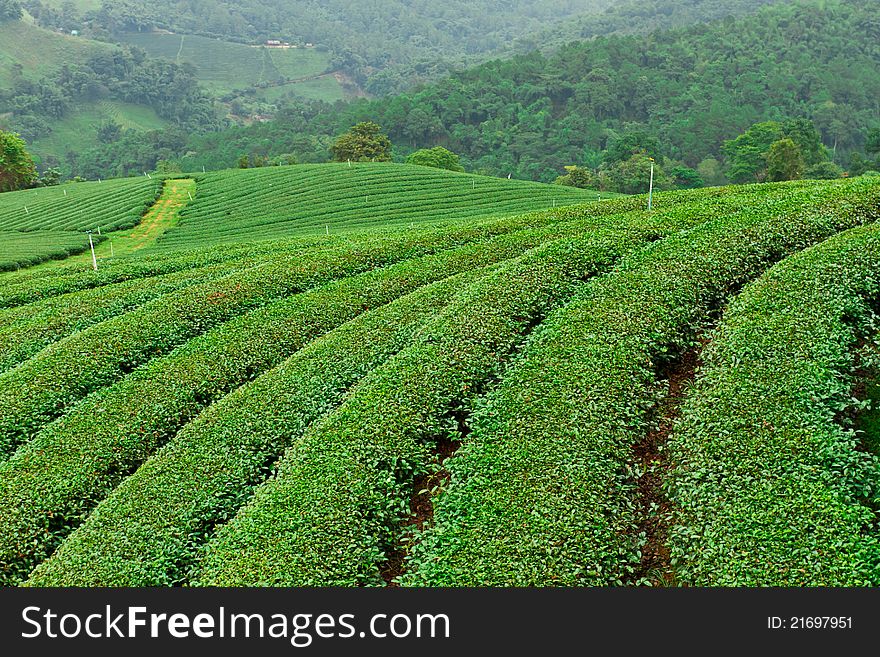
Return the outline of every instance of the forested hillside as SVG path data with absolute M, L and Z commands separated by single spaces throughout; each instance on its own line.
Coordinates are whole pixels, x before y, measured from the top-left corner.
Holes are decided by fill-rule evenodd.
M 551 181 L 568 164 L 597 164 L 603 150 L 614 136 L 640 131 L 658 140 L 663 154 L 693 167 L 708 159 L 723 159 L 722 145 L 756 122 L 797 117 L 811 118 L 839 162 L 845 163 L 849 153 L 862 150 L 869 130 L 880 125 L 880 19 L 871 0 L 770 7 L 753 16 L 642 36 L 615 36 L 568 44 L 550 56 L 535 52 L 457 73 L 447 80 L 395 97 L 336 106 L 303 103 L 292 107 L 274 122 L 194 139 L 185 149 L 195 154 L 184 159 L 185 167 L 231 167 L 242 153 L 294 153 L 303 161 L 326 160 L 328 139 L 359 120 L 375 120 L 386 129 L 401 156 L 415 148 L 441 144 L 460 154 L 467 168 L 488 173 Z

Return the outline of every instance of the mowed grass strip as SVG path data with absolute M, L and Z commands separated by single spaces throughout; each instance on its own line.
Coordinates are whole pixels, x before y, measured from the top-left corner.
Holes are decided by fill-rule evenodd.
M 877 219 L 880 214 L 880 187 L 861 182 L 832 184 L 759 203 L 736 216 L 722 217 L 658 243 L 626 259 L 616 271 L 589 284 L 575 300 L 549 318 L 473 418 L 467 442 L 444 465 L 452 479 L 434 502 L 434 524 L 419 536 L 403 584 L 421 586 L 485 586 L 617 585 L 626 581 L 638 566 L 646 537 L 639 532 L 636 499 L 638 472 L 633 448 L 648 429 L 648 412 L 658 399 L 657 370 L 662 363 L 694 346 L 697 333 L 730 295 L 776 261 L 847 228 Z
M 411 342 L 425 323 L 442 311 L 457 291 L 486 272 L 478 270 L 431 284 L 386 305 L 367 312 L 319 338 L 275 368 L 212 405 L 178 433 L 176 437 L 117 487 L 29 578 L 29 586 L 147 586 L 176 585 L 186 582 L 187 569 L 215 525 L 228 520 L 247 499 L 254 487 L 269 476 L 272 464 L 314 421 L 338 405 L 348 389 L 377 366 Z
M 685 584 L 703 586 L 877 586 L 880 582 L 880 540 L 876 524 L 880 477 L 877 454 L 866 450 L 848 419 L 858 408 L 854 393 L 859 342 L 876 338 L 878 302 L 880 298 L 880 226 L 851 229 L 777 265 L 743 291 L 730 308 L 703 356 L 705 365 L 687 401 L 669 445 L 670 474 L 669 489 L 674 511 L 670 544 L 676 579 Z
M 381 585 L 380 566 L 399 542 L 401 526 L 409 516 L 409 503 L 416 477 L 431 468 L 432 442 L 450 431 L 450 412 L 473 397 L 495 376 L 541 316 L 570 296 L 583 280 L 611 267 L 622 254 L 647 244 L 650 235 L 603 229 L 583 238 L 554 241 L 531 251 L 473 284 L 428 327 L 414 343 L 369 374 L 338 409 L 312 427 L 288 450 L 278 468 L 277 476 L 259 488 L 250 502 L 229 523 L 220 527 L 197 565 L 194 583 L 202 585 Z

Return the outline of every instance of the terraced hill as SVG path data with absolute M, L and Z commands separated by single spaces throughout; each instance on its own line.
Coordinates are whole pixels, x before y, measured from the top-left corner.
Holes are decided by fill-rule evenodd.
M 227 243 L 261 241 L 360 229 L 392 229 L 428 222 L 479 218 L 597 200 L 595 191 L 455 173 L 431 168 L 392 164 L 354 163 L 286 166 L 192 174 L 193 183 L 175 199 L 174 215 L 148 229 L 140 228 L 117 236 L 116 248 L 136 234 L 139 248 L 170 251 Z M 12 239 L 0 244 L 0 269 L 13 269 L 83 251 L 89 245 L 85 230 L 102 231 L 100 240 L 110 232 L 133 228 L 158 198 L 164 184 L 160 178 L 137 178 L 73 184 L 0 195 L 0 234 L 10 234 Z M 111 246 L 104 244 L 97 254 L 102 261 L 110 257 Z
M 177 249 L 235 241 L 284 238 L 294 235 L 309 235 L 357 228 L 403 226 L 420 222 L 498 216 L 595 200 L 599 197 L 595 191 L 458 173 L 426 167 L 386 163 L 343 163 L 288 166 L 214 172 L 195 175 L 198 191 L 195 201 L 182 211 L 179 225 L 158 240 L 157 249 Z M 606 193 L 605 198 L 617 196 Z
M 0 270 L 23 267 L 54 258 L 61 258 L 88 249 L 88 238 L 85 231 L 94 231 L 96 240 L 102 239 L 96 234 L 100 230 L 102 234 L 135 226 L 157 198 L 162 188 L 162 180 L 145 178 L 132 178 L 71 184 L 0 194 Z
M 176 34 L 157 32 L 135 32 L 117 35 L 119 41 L 143 48 L 149 55 L 181 63 L 190 63 L 195 67 L 199 81 L 218 95 L 250 89 L 272 89 L 275 94 L 291 92 L 299 96 L 332 102 L 346 97 L 339 82 L 328 71 L 331 59 L 328 53 L 311 48 L 276 49 L 257 47 L 194 35 Z M 315 86 L 307 83 L 317 79 L 324 79 L 320 93 L 315 93 Z
M 880 472 L 870 439 L 854 433 L 868 381 L 878 379 L 876 328 L 880 288 L 880 184 L 863 180 L 721 188 L 658 195 L 652 213 L 635 197 L 513 215 L 458 218 L 379 230 L 341 230 L 270 241 L 239 240 L 195 249 L 144 250 L 92 272 L 66 267 L 0 274 L 0 581 L 6 585 L 541 585 L 879 585 L 880 553 L 874 513 Z M 193 244 L 210 244 L 209 221 L 223 233 L 222 215 L 195 214 L 223 197 L 209 193 L 216 178 L 201 177 L 187 216 L 167 237 L 189 229 Z M 265 200 L 241 187 L 239 212 L 265 217 Z M 237 174 L 243 182 L 277 175 L 281 190 L 294 167 Z

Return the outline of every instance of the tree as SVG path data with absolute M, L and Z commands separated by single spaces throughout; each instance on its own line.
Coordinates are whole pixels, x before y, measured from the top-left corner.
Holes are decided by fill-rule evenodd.
M 23 14 L 22 6 L 18 0 L 0 0 L 0 23 L 10 21 L 19 20 Z
M 595 188 L 598 184 L 594 174 L 589 168 L 576 166 L 566 166 L 565 168 L 568 173 L 557 178 L 555 182 L 557 184 L 585 189 Z
M 381 127 L 373 122 L 361 122 L 352 127 L 349 131 L 338 137 L 330 148 L 336 162 L 355 161 L 376 161 L 380 162 L 391 161 L 391 143 L 388 137 L 381 132 Z
M 762 182 L 766 177 L 767 155 L 771 146 L 784 137 L 781 124 L 771 121 L 754 124 L 744 133 L 735 138 L 724 143 L 722 150 L 727 158 L 727 177 L 734 183 Z
M 26 143 L 15 133 L 0 131 L 0 193 L 24 188 L 32 184 L 37 178 L 37 172 L 33 160 L 26 149 Z
M 698 174 L 704 182 L 705 185 L 712 186 L 720 186 L 725 185 L 727 181 L 720 162 L 716 158 L 708 157 L 701 161 L 696 168 Z
M 628 194 L 641 194 L 648 193 L 651 173 L 651 158 L 642 152 L 634 155 L 627 160 L 606 168 L 608 182 L 610 190 Z M 668 190 L 674 187 L 671 179 L 659 164 L 654 163 L 654 190 Z
M 677 166 L 668 171 L 676 187 L 680 189 L 694 189 L 704 186 L 704 180 L 696 170 L 685 166 Z
M 767 154 L 767 181 L 779 181 L 796 180 L 801 178 L 805 169 L 804 160 L 799 146 L 789 137 L 773 142 Z
M 827 180 L 840 178 L 843 173 L 841 167 L 831 161 L 824 161 L 809 167 L 805 171 L 803 177 L 807 179 Z
M 868 133 L 865 150 L 870 155 L 880 155 L 880 128 L 875 128 Z
M 411 154 L 406 160 L 407 164 L 411 164 L 436 168 L 459 172 L 463 172 L 464 170 L 460 163 L 459 156 L 443 147 L 437 146 L 437 147 L 419 150 Z
M 607 165 L 628 160 L 636 153 L 644 153 L 658 161 L 661 157 L 661 148 L 658 139 L 644 131 L 638 130 L 629 132 L 621 136 L 615 136 L 609 142 L 603 160 Z
M 821 140 L 821 136 L 813 122 L 808 119 L 800 118 L 786 120 L 781 126 L 784 135 L 792 139 L 799 148 L 805 164 L 808 168 L 829 160 L 827 150 Z
M 59 184 L 61 177 L 61 173 L 59 169 L 55 167 L 48 167 L 43 173 L 39 181 L 40 185 L 45 187 L 57 185 Z

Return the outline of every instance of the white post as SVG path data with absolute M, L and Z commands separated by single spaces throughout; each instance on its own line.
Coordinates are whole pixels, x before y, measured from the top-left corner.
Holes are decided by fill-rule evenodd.
M 204 164 L 203 167 L 203 173 L 206 173 L 206 170 Z
M 93 264 L 93 268 L 96 272 L 98 269 L 92 236 L 91 231 L 88 231 L 89 239 L 90 246 Z
M 64 190 L 63 190 L 65 198 L 67 196 L 67 192 L 65 188 Z
M 352 160 L 348 159 L 348 167 L 351 168 L 352 164 L 351 166 L 351 161 Z
M 327 225 L 325 226 L 326 234 L 328 237 L 329 235 L 329 225 Z
M 26 205 L 25 204 L 24 209 L 27 215 L 28 213 L 29 215 L 29 211 Z
M 193 201 L 193 198 L 190 192 L 188 191 L 189 200 L 192 201 Z
M 648 211 L 652 211 L 652 196 L 653 188 L 654 166 L 654 159 L 650 158 L 651 163 L 650 176 L 649 188 L 648 205 Z
M 98 230 L 98 234 L 100 237 L 101 233 L 101 230 L 100 225 L 97 230 Z
M 472 189 L 475 189 L 475 179 L 472 179 Z

